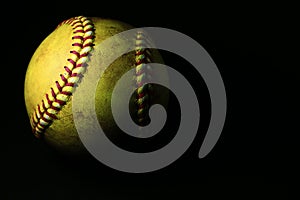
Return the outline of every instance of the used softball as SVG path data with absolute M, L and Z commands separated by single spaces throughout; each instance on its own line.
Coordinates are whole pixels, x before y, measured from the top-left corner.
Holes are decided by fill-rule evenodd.
M 153 76 L 150 68 L 146 68 L 144 64 L 150 62 L 163 63 L 162 57 L 157 50 L 143 48 L 137 45 L 136 50 L 121 56 L 104 70 L 106 66 L 101 66 L 101 60 L 106 54 L 99 51 L 98 47 L 101 42 L 110 37 L 120 32 L 134 28 L 128 24 L 117 20 L 92 17 L 87 17 L 79 16 L 64 21 L 57 26 L 42 42 L 34 53 L 29 63 L 26 74 L 24 88 L 24 94 L 26 107 L 34 136 L 44 141 L 51 146 L 59 151 L 67 154 L 76 155 L 86 154 L 86 150 L 79 138 L 74 123 L 72 113 L 72 97 L 82 81 L 90 81 L 84 78 L 84 74 L 87 73 L 89 68 L 96 68 L 101 71 L 101 79 L 97 85 L 95 97 L 95 106 L 97 117 L 103 129 L 109 132 L 108 134 L 114 134 L 115 125 L 110 106 L 110 99 L 114 86 L 120 77 L 129 70 L 135 68 L 136 74 L 133 78 L 137 87 L 136 94 L 130 107 L 134 108 L 132 120 L 142 126 L 149 123 L 148 109 L 151 105 L 151 100 L 156 98 L 160 100 L 161 104 L 167 104 L 167 100 L 166 96 L 156 95 L 160 92 L 149 84 L 143 84 L 144 80 Z M 137 41 L 142 39 L 142 33 L 137 34 Z M 115 49 L 107 49 L 107 53 L 113 53 Z M 167 76 L 167 74 L 161 74 L 157 76 Z

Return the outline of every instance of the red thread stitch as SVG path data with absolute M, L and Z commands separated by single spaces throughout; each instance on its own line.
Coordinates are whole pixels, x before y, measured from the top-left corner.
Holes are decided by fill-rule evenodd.
M 79 16 L 64 21 L 59 24 L 56 28 L 58 28 L 64 24 L 71 25 L 74 30 L 72 40 L 76 39 L 76 42 L 71 45 L 80 47 L 79 51 L 74 50 L 70 51 L 71 54 L 75 54 L 77 58 L 74 60 L 70 58 L 66 60 L 74 67 L 71 70 L 68 66 L 64 66 L 64 70 L 68 73 L 64 75 L 60 74 L 60 80 L 63 82 L 55 81 L 55 85 L 57 92 L 51 87 L 50 92 L 45 94 L 45 99 L 42 100 L 40 104 L 38 104 L 32 115 L 31 120 L 32 129 L 35 136 L 39 138 L 41 137 L 48 126 L 56 119 L 58 113 L 61 109 L 68 101 L 64 99 L 57 99 L 58 95 L 65 95 L 67 98 L 73 94 L 69 91 L 63 91 L 65 87 L 74 87 L 77 83 L 69 82 L 68 78 L 75 77 L 82 77 L 82 73 L 73 73 L 72 70 L 79 67 L 85 67 L 84 63 L 77 63 L 80 58 L 89 56 L 87 52 L 80 54 L 80 51 L 85 47 L 91 46 L 90 47 L 94 46 L 93 42 L 94 36 L 94 26 L 91 20 L 83 16 Z M 93 32 L 86 35 L 88 36 L 75 35 L 81 33 L 86 33 L 88 32 Z M 92 40 L 83 45 L 88 39 Z M 46 105 L 45 100 L 47 103 Z
M 149 106 L 150 102 L 149 101 L 149 90 L 148 85 L 145 85 L 146 79 L 149 75 L 148 71 L 146 67 L 143 66 L 148 63 L 149 63 L 150 59 L 147 50 L 143 44 L 145 41 L 144 33 L 140 30 L 137 34 L 136 41 L 136 49 L 135 53 L 136 59 L 136 64 L 135 62 L 136 69 L 135 73 L 136 77 L 137 95 L 136 94 L 137 100 L 136 99 L 137 110 L 137 118 L 140 125 L 144 125 L 149 122 L 150 119 L 146 116 Z

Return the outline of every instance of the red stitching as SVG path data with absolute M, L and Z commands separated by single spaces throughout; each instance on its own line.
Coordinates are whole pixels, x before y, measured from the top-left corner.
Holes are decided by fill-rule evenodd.
M 72 46 L 77 46 L 82 47 L 82 44 L 78 43 L 73 43 Z
M 56 111 L 59 111 L 60 109 L 60 108 L 53 106 L 53 104 L 49 107 L 52 109 Z
M 65 71 L 70 75 L 72 72 L 67 66 L 64 66 Z
M 67 82 L 67 78 L 65 78 L 65 76 L 61 74 L 60 75 L 60 76 L 62 80 L 62 81 L 66 83 Z
M 69 59 L 66 60 L 69 61 L 73 66 L 76 65 L 76 62 L 73 60 L 69 58 Z
M 46 107 L 44 101 L 44 100 L 42 100 L 42 106 L 44 111 L 48 109 Z
M 80 58 L 88 56 L 88 53 L 83 53 L 85 54 L 82 54 L 78 57 Z
M 42 114 L 42 113 L 40 109 L 40 105 L 38 105 L 38 111 L 41 116 Z
M 45 125 L 44 125 L 39 122 L 38 125 L 42 127 L 43 128 L 47 126 Z M 36 128 L 40 129 L 41 130 L 38 126 Z
M 55 99 L 54 102 L 55 102 L 62 106 L 63 105 L 67 102 L 61 100 Z
M 90 28 L 84 31 L 85 33 L 91 31 L 95 30 L 93 29 L 95 28 Z
M 46 94 L 46 98 L 49 105 L 53 104 L 52 103 L 52 102 L 49 98 L 49 96 L 50 95 Z
M 94 39 L 94 36 L 88 36 L 82 39 L 85 41 L 88 39 Z
M 136 98 L 137 98 L 136 102 L 138 111 L 137 114 L 137 118 L 140 125 L 147 123 L 149 119 L 146 114 L 149 107 L 149 103 L 150 103 L 148 98 L 149 96 L 149 92 L 148 85 L 144 85 L 147 79 L 147 75 L 149 75 L 149 73 L 147 69 L 145 69 L 142 65 L 142 68 L 136 68 L 136 79 L 137 93 Z M 135 54 L 136 56 L 136 61 L 135 66 L 138 67 L 139 65 L 148 63 L 149 57 L 149 56 L 146 49 L 139 43 L 141 41 L 145 42 L 145 36 L 143 32 L 138 32 L 137 35 L 136 42 L 137 42 Z
M 143 98 L 145 95 L 145 93 L 139 93 L 138 96 L 139 98 Z
M 60 85 L 58 81 L 55 81 L 56 86 L 60 92 L 62 90 L 62 86 Z
M 49 111 L 44 112 L 50 117 L 54 119 L 58 119 L 56 115 L 53 114 L 48 112 Z
M 51 86 L 51 91 L 52 97 L 55 97 L 55 93 L 53 88 Z
M 140 50 L 136 50 L 136 55 L 139 56 L 137 55 L 142 55 L 143 53 L 144 52 Z
M 52 120 L 45 118 L 44 115 L 41 119 L 46 122 L 50 123 L 51 121 Z
M 95 46 L 88 43 L 82 46 L 82 48 L 84 48 L 90 46 Z
M 51 100 L 48 93 L 45 94 L 45 97 L 48 104 L 46 105 L 44 100 L 41 101 L 41 104 L 38 104 L 32 115 L 31 119 L 31 123 L 33 132 L 36 137 L 40 138 L 47 127 L 57 118 L 57 114 L 66 103 L 66 100 L 59 99 L 57 98 L 59 94 L 64 95 L 68 97 L 72 95 L 72 91 L 63 91 L 65 86 L 71 87 L 75 87 L 77 83 L 68 82 L 68 78 L 75 77 L 82 78 L 82 72 L 78 73 L 73 72 L 68 66 L 64 66 L 64 70 L 68 73 L 66 74 L 60 74 L 60 76 L 62 83 L 55 81 L 55 85 L 58 91 L 57 95 L 52 87 L 50 89 Z M 57 26 L 57 28 L 64 24 L 71 25 L 74 30 L 73 34 L 75 34 L 72 39 L 80 40 L 72 44 L 72 46 L 76 46 L 82 48 L 79 50 L 73 50 L 69 53 L 76 55 L 77 59 L 68 58 L 67 60 L 73 67 L 73 69 L 80 67 L 84 67 L 86 63 L 78 62 L 80 58 L 88 56 L 88 52 L 80 54 L 80 52 L 84 47 L 93 46 L 94 33 L 90 34 L 89 32 L 88 36 L 83 36 L 75 35 L 78 33 L 86 33 L 90 31 L 94 31 L 94 27 L 92 22 L 88 19 L 82 16 L 73 18 L 69 19 L 62 22 Z M 92 39 L 86 44 L 82 45 L 87 39 Z M 84 31 L 83 28 L 93 26 Z M 42 106 L 43 112 L 41 109 Z
M 75 68 L 82 67 L 83 67 L 83 63 L 79 63 L 81 64 L 77 64 L 75 67 Z
M 82 41 L 83 37 L 81 36 L 73 36 L 72 39 L 81 39 Z
M 66 83 L 65 87 L 66 86 L 74 87 L 75 84 L 73 83 L 68 83 L 70 82 Z
M 59 93 L 62 94 L 69 96 L 72 94 L 71 92 L 63 91 Z
M 84 33 L 84 30 L 77 30 L 72 33 L 76 34 L 74 33 L 80 33 L 78 32 L 83 33 Z
M 77 77 L 79 75 L 77 73 L 73 73 L 69 76 L 73 77 Z

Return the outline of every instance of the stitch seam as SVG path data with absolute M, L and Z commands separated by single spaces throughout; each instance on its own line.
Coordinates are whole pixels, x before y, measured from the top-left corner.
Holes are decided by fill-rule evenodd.
M 65 24 L 72 26 L 73 30 L 72 40 L 73 40 L 72 46 L 73 48 L 70 52 L 70 57 L 66 60 L 66 64 L 64 67 L 65 72 L 59 75 L 60 77 L 56 82 L 55 80 L 54 86 L 50 88 L 50 92 L 46 93 L 44 98 L 41 103 L 37 105 L 32 115 L 31 120 L 31 124 L 34 135 L 38 138 L 42 136 L 47 127 L 49 127 L 54 120 L 58 119 L 57 115 L 59 112 L 67 102 L 74 91 L 74 89 L 81 79 L 86 67 L 86 63 L 88 60 L 89 53 L 92 51 L 94 44 L 94 26 L 91 20 L 82 16 L 71 18 L 60 23 L 56 28 L 58 28 Z
M 137 32 L 136 38 L 135 61 L 135 74 L 136 78 L 135 82 L 137 87 L 136 94 L 136 101 L 135 101 L 137 109 L 137 120 L 140 126 L 141 125 L 145 125 L 149 123 L 150 119 L 147 114 L 150 106 L 150 100 L 151 84 L 145 84 L 146 80 L 150 80 L 151 78 L 151 69 L 149 65 L 147 65 L 147 63 L 151 63 L 151 58 L 150 60 L 151 52 L 146 47 L 146 42 L 145 35 L 142 30 Z

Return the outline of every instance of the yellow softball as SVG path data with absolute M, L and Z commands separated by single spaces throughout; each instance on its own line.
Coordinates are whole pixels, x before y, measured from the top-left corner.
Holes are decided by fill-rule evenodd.
M 95 105 L 96 113 L 103 130 L 112 131 L 108 134 L 113 134 L 114 124 L 109 102 L 114 86 L 120 77 L 129 70 L 135 68 L 136 73 L 133 79 L 137 86 L 136 95 L 133 101 L 134 114 L 133 119 L 138 125 L 144 125 L 148 123 L 149 119 L 147 111 L 153 98 L 160 98 L 162 104 L 167 104 L 167 98 L 157 95 L 159 92 L 147 85 L 143 85 L 144 79 L 152 75 L 151 69 L 143 67 L 145 63 L 154 62 L 159 63 L 163 62 L 158 50 L 139 48 L 116 59 L 105 71 L 101 61 L 106 54 L 114 53 L 114 49 L 107 49 L 106 53 L 100 52 L 98 47 L 101 42 L 110 37 L 118 33 L 135 28 L 128 24 L 117 20 L 79 16 L 64 21 L 44 39 L 34 53 L 29 63 L 26 74 L 24 88 L 24 94 L 26 107 L 31 125 L 33 134 L 37 137 L 61 152 L 74 155 L 81 155 L 87 152 L 80 140 L 74 124 L 72 113 L 72 97 L 82 81 L 90 81 L 85 79 L 84 75 L 89 68 L 96 68 L 101 71 L 101 81 L 97 84 L 97 88 L 95 96 Z M 142 35 L 137 34 L 137 41 L 141 40 Z

